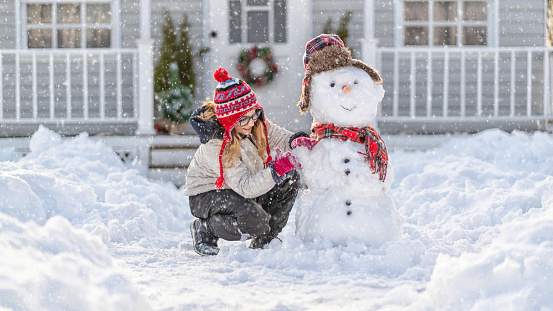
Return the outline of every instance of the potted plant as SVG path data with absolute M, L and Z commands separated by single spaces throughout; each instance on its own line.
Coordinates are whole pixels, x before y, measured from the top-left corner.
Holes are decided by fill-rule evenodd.
M 155 93 L 155 101 L 160 112 L 164 119 L 162 125 L 167 129 L 170 134 L 183 134 L 183 128 L 190 118 L 194 110 L 194 100 L 192 92 L 190 88 L 180 83 L 179 78 L 179 71 L 177 63 L 172 63 L 169 65 L 171 73 L 169 81 L 170 88 Z

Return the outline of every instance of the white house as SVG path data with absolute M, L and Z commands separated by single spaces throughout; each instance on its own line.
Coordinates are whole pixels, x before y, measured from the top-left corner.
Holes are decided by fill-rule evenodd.
M 241 76 L 236 67 L 240 51 L 256 45 L 271 48 L 279 70 L 272 84 L 253 88 L 273 121 L 293 130 L 309 130 L 310 116 L 301 116 L 297 107 L 304 70 L 302 60 L 305 42 L 321 33 L 326 21 L 331 17 L 335 23 L 348 11 L 352 12 L 347 45 L 354 50 L 354 55 L 378 69 L 383 76 L 386 93 L 377 125 L 382 133 L 428 133 L 471 132 L 493 127 L 528 130 L 546 129 L 552 114 L 550 48 L 548 42 L 548 0 L 206 0 L 3 0 L 0 8 L 0 137 L 26 136 L 43 124 L 64 134 L 74 134 L 84 131 L 94 134 L 129 135 L 152 147 L 156 139 L 153 128 L 153 95 L 152 80 L 153 66 L 161 40 L 162 10 L 167 8 L 178 26 L 183 13 L 187 14 L 192 25 L 192 43 L 197 50 L 208 46 L 209 52 L 195 64 L 198 75 L 197 105 L 211 95 L 216 83 L 211 76 L 214 69 L 225 66 L 233 76 Z M 176 143 L 167 141 L 160 145 Z
M 387 94 L 382 105 L 379 127 L 386 132 L 428 132 L 473 131 L 489 127 L 532 129 L 544 127 L 551 110 L 547 25 L 547 0 L 456 0 L 446 1 L 424 0 L 302 0 L 183 0 L 177 1 L 121 0 L 8 0 L 1 3 L 0 54 L 0 136 L 13 136 L 34 130 L 38 124 L 47 124 L 64 133 L 72 134 L 86 130 L 92 133 L 128 134 L 153 132 L 151 119 L 151 65 L 161 38 L 162 10 L 167 7 L 177 23 L 185 12 L 192 23 L 193 43 L 198 48 L 209 47 L 210 51 L 197 65 L 199 80 L 198 102 L 210 96 L 215 83 L 210 76 L 214 69 L 222 65 L 237 77 L 236 62 L 240 50 L 255 45 L 271 47 L 280 71 L 272 84 L 255 90 L 275 122 L 297 129 L 309 127 L 309 118 L 298 114 L 295 103 L 299 97 L 303 72 L 301 59 L 305 42 L 322 31 L 323 25 L 330 16 L 335 21 L 349 9 L 353 12 L 348 44 L 360 58 L 374 66 L 382 73 Z

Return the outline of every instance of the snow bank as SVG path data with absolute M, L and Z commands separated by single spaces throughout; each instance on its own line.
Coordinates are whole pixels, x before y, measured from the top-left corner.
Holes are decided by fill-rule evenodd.
M 403 238 L 376 248 L 352 241 L 336 248 L 324 239 L 306 243 L 294 234 L 295 225 L 294 212 L 280 237 L 263 250 L 247 249 L 248 242 L 220 241 L 221 251 L 216 257 L 200 258 L 194 254 L 188 228 L 191 218 L 186 197 L 172 185 L 147 181 L 135 168 L 125 166 L 109 147 L 91 140 L 84 134 L 66 141 L 44 127 L 33 135 L 30 154 L 19 160 L 10 149 L 0 152 L 5 160 L 0 163 L 0 280 L 0 308 L 34 310 L 54 309 L 113 310 L 139 309 L 150 304 L 156 309 L 173 310 L 201 309 L 284 310 L 348 309 L 353 310 L 465 310 L 470 309 L 553 310 L 553 298 L 549 294 L 553 276 L 553 135 L 545 133 L 507 133 L 496 130 L 455 138 L 437 149 L 425 152 L 396 151 L 391 154 L 396 178 L 389 191 L 405 221 Z M 113 262 L 126 263 L 126 269 L 117 268 Z M 142 295 L 137 295 L 129 279 Z
M 15 148 L 11 147 L 3 147 L 5 148 L 0 148 L 0 162 L 7 161 L 15 161 L 20 158 L 20 155 L 16 152 Z
M 6 161 L 0 162 L 0 260 L 2 267 L 0 274 L 0 307 L 17 310 L 115 310 L 148 309 L 148 305 L 134 289 L 132 283 L 113 264 L 104 242 L 131 244 L 136 244 L 148 237 L 156 237 L 158 232 L 164 230 L 183 231 L 187 226 L 186 216 L 188 208 L 183 195 L 172 185 L 150 182 L 135 169 L 127 167 L 109 147 L 89 139 L 86 133 L 72 139 L 62 140 L 60 136 L 44 127 L 40 128 L 31 138 L 29 154 L 18 160 L 13 151 L 6 149 L 2 152 Z
M 152 183 L 139 174 L 138 170 L 127 168 L 119 158 L 111 149 L 100 142 L 92 142 L 85 133 L 63 142 L 60 136 L 44 127 L 40 128 L 32 137 L 30 144 L 31 152 L 26 156 L 17 162 L 0 162 L 0 196 L 2 200 L 0 212 L 14 217 L 22 221 L 33 221 L 43 225 L 46 220 L 56 215 L 65 217 L 74 225 L 100 236 L 106 241 L 125 243 L 136 242 L 161 230 L 181 231 L 188 227 L 183 220 L 188 210 L 187 204 L 180 193 L 161 183 Z
M 442 309 L 465 310 L 473 308 L 479 310 L 491 309 L 524 310 L 553 307 L 553 300 L 546 290 L 553 281 L 553 176 L 553 140 L 551 134 L 537 132 L 532 134 L 517 132 L 510 134 L 497 130 L 489 130 L 471 137 L 457 138 L 434 151 L 422 153 L 396 152 L 394 159 L 396 166 L 396 176 L 400 176 L 393 193 L 407 219 L 410 234 L 425 244 L 426 250 L 421 258 L 421 264 L 411 268 L 424 267 L 431 268 L 426 289 L 416 300 L 415 309 Z
M 58 216 L 52 217 L 42 227 L 33 222 L 23 223 L 0 212 L 0 247 L 1 251 L 0 262 L 0 308 L 13 310 L 148 310 L 146 301 L 133 289 L 133 285 L 123 276 L 113 264 L 102 241 L 83 232 L 75 230 L 67 220 Z
M 548 195 L 548 199 L 550 208 L 546 211 L 532 211 L 507 224 L 500 226 L 499 238 L 478 253 L 467 252 L 457 257 L 444 254 L 439 256 L 431 279 L 425 292 L 417 306 L 423 306 L 427 308 L 468 310 L 472 308 L 479 310 L 539 310 L 543 308 L 551 308 L 553 304 L 553 296 L 549 295 L 553 282 L 553 211 L 551 199 L 552 195 Z

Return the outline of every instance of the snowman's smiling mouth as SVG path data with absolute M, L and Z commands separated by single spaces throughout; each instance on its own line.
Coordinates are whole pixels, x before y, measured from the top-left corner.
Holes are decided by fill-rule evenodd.
M 340 105 L 342 108 L 348 111 L 350 111 L 354 110 L 357 106 L 355 106 L 351 108 L 349 108 L 349 109 L 341 105 Z

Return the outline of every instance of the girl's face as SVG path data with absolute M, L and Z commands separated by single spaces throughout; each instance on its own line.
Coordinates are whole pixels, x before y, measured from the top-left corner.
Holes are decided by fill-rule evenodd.
M 261 109 L 252 109 L 246 113 L 240 120 L 236 126 L 235 128 L 236 128 L 237 133 L 244 135 L 248 135 L 251 134 L 252 129 L 255 123 L 261 114 Z

